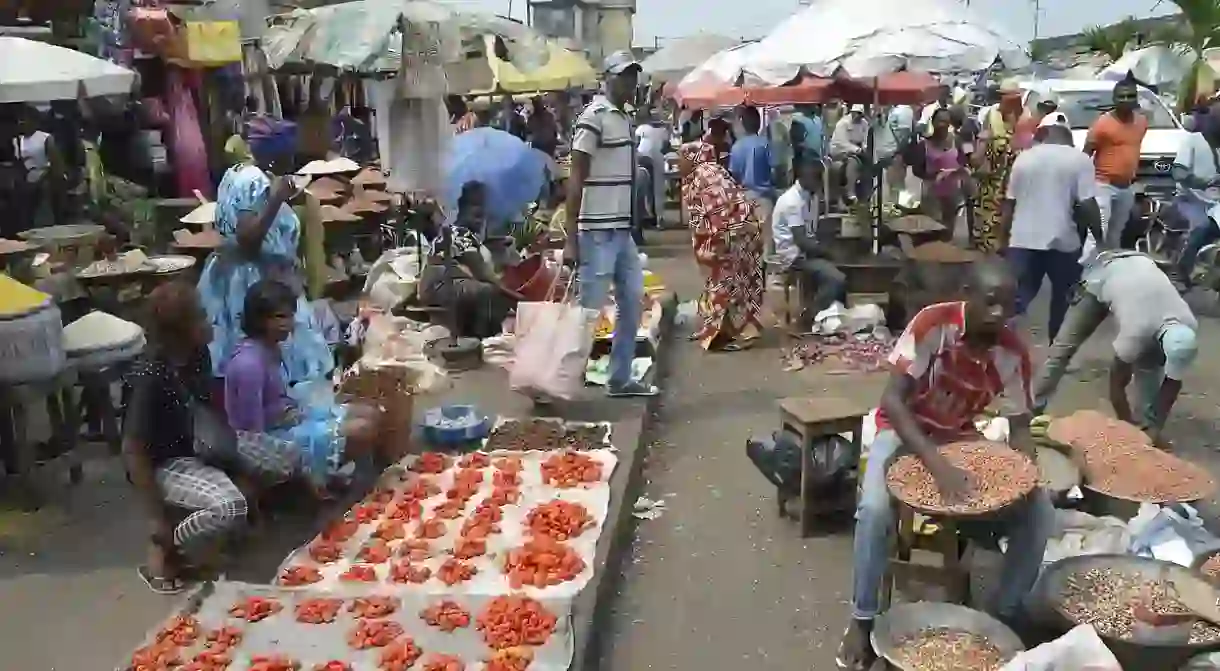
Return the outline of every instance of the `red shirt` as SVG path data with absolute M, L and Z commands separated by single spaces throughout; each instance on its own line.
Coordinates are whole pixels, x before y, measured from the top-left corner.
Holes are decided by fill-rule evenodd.
M 917 314 L 897 341 L 889 359 L 890 364 L 915 380 L 916 386 L 909 404 L 919 426 L 933 440 L 946 441 L 977 433 L 973 421 L 1001 393 L 1018 407 L 1017 412 L 1027 412 L 1032 404 L 1030 379 L 1032 368 L 1029 353 L 1024 343 L 1010 327 L 1002 328 L 996 343 L 990 350 L 980 352 L 967 346 L 962 337 L 965 330 L 965 302 L 952 302 L 928 306 Z M 878 430 L 891 428 L 883 407 L 876 415 Z

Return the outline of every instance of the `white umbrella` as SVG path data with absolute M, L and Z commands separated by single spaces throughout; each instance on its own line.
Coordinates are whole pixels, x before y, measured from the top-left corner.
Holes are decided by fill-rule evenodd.
M 1125 78 L 1130 71 L 1139 81 L 1152 86 L 1163 87 L 1176 84 L 1189 75 L 1193 59 L 1187 53 L 1164 46 L 1152 46 L 1127 52 L 1117 61 L 1097 73 L 1098 78 L 1115 81 Z
M 136 76 L 133 72 L 104 60 L 74 50 L 24 38 L 0 36 L 0 103 L 29 102 L 41 102 L 77 99 L 83 89 L 85 97 L 117 95 L 130 93 Z
M 792 80 L 801 68 L 816 76 L 829 76 L 841 69 L 852 77 L 871 77 L 903 70 L 930 72 L 960 72 L 984 70 L 998 60 L 1010 68 L 1023 67 L 1029 60 L 1022 43 L 955 0 L 814 0 L 812 4 L 781 23 L 759 42 L 744 70 L 770 83 L 777 84 Z
M 657 51 L 641 62 L 642 70 L 655 80 L 667 81 L 679 79 L 720 51 L 739 44 L 740 40 L 724 36 L 709 34 L 701 34 L 676 40 Z

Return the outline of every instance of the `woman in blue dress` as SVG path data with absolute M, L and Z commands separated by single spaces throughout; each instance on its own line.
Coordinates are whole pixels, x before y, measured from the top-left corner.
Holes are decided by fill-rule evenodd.
M 225 242 L 207 261 L 198 284 L 202 303 L 213 328 L 214 338 L 210 345 L 213 374 L 219 378 L 224 377 L 221 368 L 231 358 L 242 337 L 242 316 L 247 290 L 261 279 L 274 279 L 289 285 L 297 294 L 292 333 L 281 345 L 281 358 L 288 385 L 324 379 L 334 366 L 333 355 L 305 299 L 297 259 L 297 251 L 300 235 L 300 221 L 287 203 L 298 191 L 287 177 L 272 179 L 260 167 L 244 162 L 234 166 L 225 173 L 218 190 L 216 225 Z

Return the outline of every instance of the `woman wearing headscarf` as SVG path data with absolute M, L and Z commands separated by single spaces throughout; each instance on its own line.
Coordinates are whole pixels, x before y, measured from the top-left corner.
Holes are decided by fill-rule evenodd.
M 985 115 L 979 137 L 980 145 L 976 150 L 974 157 L 979 183 L 978 209 L 972 233 L 972 243 L 975 248 L 986 253 L 995 253 L 1002 250 L 1006 242 L 1006 235 L 1001 226 L 1001 207 L 1013 163 L 1020 148 L 1017 130 L 1023 111 L 1021 90 L 1013 80 L 1002 83 L 1000 91 L 1000 102 Z
M 210 348 L 214 376 L 222 378 L 222 365 L 231 358 L 238 343 L 243 337 L 242 316 L 246 295 L 250 287 L 265 277 L 289 284 L 297 294 L 293 333 L 281 346 L 282 361 L 286 382 L 290 384 L 321 379 L 334 368 L 333 355 L 306 301 L 297 262 L 297 253 L 301 232 L 300 220 L 287 203 L 298 191 L 287 177 L 273 178 L 253 163 L 238 163 L 226 172 L 218 189 L 216 227 L 224 242 L 207 260 L 198 283 L 199 294 L 214 333 Z
M 705 287 L 697 303 L 701 322 L 692 339 L 698 340 L 705 349 L 717 347 L 729 352 L 742 349 L 758 336 L 761 330 L 759 318 L 764 289 L 763 244 L 757 213 L 745 191 L 719 162 L 716 145 L 703 141 L 684 144 L 679 150 L 683 208 L 692 231 L 695 257 L 705 276 Z

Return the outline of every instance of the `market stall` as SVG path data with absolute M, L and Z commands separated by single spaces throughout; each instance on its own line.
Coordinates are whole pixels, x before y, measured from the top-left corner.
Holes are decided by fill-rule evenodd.
M 279 656 L 310 668 L 332 662 L 337 669 L 407 668 L 418 659 L 426 666 L 438 654 L 454 656 L 469 668 L 515 670 L 506 654 L 532 660 L 531 669 L 567 669 L 573 660 L 572 601 L 593 576 L 596 549 L 607 521 L 610 479 L 618 459 L 606 425 L 535 419 L 499 421 L 479 451 L 460 454 L 429 452 L 410 456 L 385 471 L 374 489 L 345 515 L 287 557 L 271 587 L 221 581 L 204 587 L 177 615 L 155 630 L 122 668 L 133 668 L 140 660 L 174 658 L 202 663 L 219 654 L 248 668 L 261 668 L 256 660 Z M 403 667 L 386 666 L 388 658 L 410 658 Z
M 1220 650 L 1220 631 L 1211 614 L 1220 598 L 1215 566 L 1220 565 L 1220 542 L 1203 529 L 1188 504 L 1214 496 L 1217 481 L 1209 472 L 1181 457 L 1159 450 L 1140 429 L 1095 411 L 1080 411 L 1065 417 L 1037 417 L 1032 427 L 1043 473 L 1035 478 L 1026 467 L 1003 462 L 1026 458 L 993 442 L 945 446 L 941 453 L 972 475 L 968 495 L 954 502 L 942 501 L 917 460 L 902 456 L 890 465 L 886 481 L 896 500 L 919 511 L 910 529 L 900 520 L 900 545 L 909 544 L 906 556 L 900 551 L 891 558 L 891 573 L 902 574 L 900 565 L 911 559 L 910 549 L 938 547 L 946 533 L 974 547 L 979 528 L 968 532 L 966 522 L 983 527 L 1040 481 L 1048 488 L 1056 477 L 1045 466 L 1065 457 L 1077 468 L 1081 479 L 1075 494 L 1056 498 L 1057 505 L 1078 510 L 1058 511 L 1059 522 L 1048 546 L 1039 581 L 1027 599 L 1029 622 L 1039 632 L 1033 643 L 1050 641 L 1027 653 L 1006 627 L 976 611 L 932 603 L 896 605 L 877 620 L 873 641 L 876 653 L 898 668 L 983 668 L 1004 669 L 1093 668 L 1111 670 L 1210 668 L 1214 661 L 1199 661 L 1199 667 L 1183 666 L 1189 661 Z M 1006 420 L 994 419 L 979 424 L 987 440 L 1001 442 L 1007 438 Z M 947 564 L 921 576 L 928 579 L 952 568 Z M 1041 450 L 1053 451 L 1054 458 L 1043 457 Z M 920 537 L 939 540 L 919 543 Z

